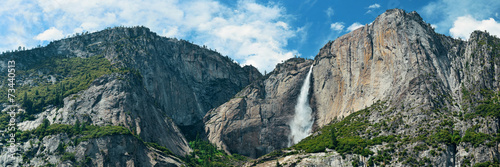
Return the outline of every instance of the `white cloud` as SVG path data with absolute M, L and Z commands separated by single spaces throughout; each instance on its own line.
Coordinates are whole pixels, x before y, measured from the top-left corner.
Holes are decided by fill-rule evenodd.
M 342 22 L 334 22 L 336 23 L 332 23 L 330 27 L 332 30 L 337 31 L 342 31 L 344 28 L 344 23 Z
M 356 22 L 354 23 L 347 28 L 347 30 L 352 31 L 353 31 L 359 28 L 365 26 L 359 23 L 360 22 Z
M 13 27 L 6 31 L 0 30 L 0 38 L 5 39 L 21 39 L 16 43 L 24 43 L 33 46 L 44 41 L 59 39 L 64 36 L 85 31 L 94 32 L 108 27 L 121 26 L 130 26 L 143 25 L 163 36 L 187 39 L 201 45 L 205 45 L 233 58 L 244 65 L 251 64 L 257 67 L 262 73 L 264 70 L 271 71 L 278 62 L 300 54 L 295 50 L 286 49 L 288 40 L 297 36 L 303 30 L 291 27 L 288 21 L 292 19 L 290 15 L 285 14 L 286 10 L 277 4 L 270 3 L 261 5 L 253 0 L 240 0 L 233 6 L 228 6 L 215 0 L 197 0 L 189 1 L 167 0 L 150 0 L 145 2 L 140 0 L 88 0 L 84 1 L 74 0 L 57 1 L 51 0 L 24 1 L 14 0 L 7 0 L 2 6 L 7 5 L 15 9 L 0 7 L 0 24 L 9 25 L 15 21 L 1 21 L 11 17 L 16 17 L 15 20 L 21 28 Z M 11 48 L 10 44 L 0 42 L 0 49 Z M 20 31 L 15 34 L 11 31 Z
M 455 21 L 460 17 L 468 15 L 472 16 L 474 18 L 482 20 L 494 17 L 500 7 L 500 1 L 496 0 L 484 0 L 480 1 L 460 0 L 438 0 L 429 3 L 420 10 L 418 11 L 423 17 L 426 21 L 437 26 L 436 31 L 440 33 L 448 33 L 453 26 Z
M 50 41 L 60 39 L 64 37 L 63 32 L 59 30 L 54 27 L 51 27 L 51 28 L 41 33 L 34 37 L 34 39 L 42 41 Z
M 328 8 L 327 9 L 325 12 L 328 17 L 332 17 L 334 14 L 334 10 L 330 7 Z
M 377 9 L 381 7 L 379 4 L 376 3 L 371 5 L 367 8 L 372 9 Z
M 294 30 L 290 28 L 289 24 L 283 21 L 284 10 L 277 6 L 263 6 L 250 1 L 240 1 L 236 7 L 236 10 L 233 9 L 223 10 L 221 14 L 226 17 L 216 16 L 205 22 L 202 26 L 196 27 L 197 32 L 195 41 L 202 41 L 206 45 L 215 48 L 223 54 L 227 54 L 243 64 L 256 66 L 262 73 L 264 70 L 271 71 L 277 63 L 299 54 L 294 50 L 291 51 L 284 49 L 287 44 L 288 39 L 294 37 L 301 29 Z
M 490 34 L 500 36 L 500 23 L 496 21 L 492 18 L 485 20 L 477 20 L 472 17 L 473 16 L 468 15 L 459 17 L 454 21 L 453 26 L 449 31 L 451 36 L 455 37 L 456 38 L 468 39 L 471 33 L 475 30 L 480 30 L 484 31 L 485 30 L 489 32 Z

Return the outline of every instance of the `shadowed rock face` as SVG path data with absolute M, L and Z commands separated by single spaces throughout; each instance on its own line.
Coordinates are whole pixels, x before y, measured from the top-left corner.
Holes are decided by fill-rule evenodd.
M 295 104 L 297 100 L 302 85 L 313 60 L 295 59 L 291 59 L 281 64 L 277 65 L 275 70 L 271 73 L 265 76 L 263 80 L 256 81 L 241 91 L 232 99 L 220 106 L 208 112 L 204 119 L 206 132 L 209 140 L 221 148 L 232 153 L 236 153 L 255 158 L 275 150 L 287 147 L 288 142 L 289 126 L 289 120 L 293 117 Z
M 449 120 L 453 113 L 474 113 L 479 101 L 488 100 L 488 95 L 483 92 L 499 92 L 500 62 L 496 59 L 500 45 L 500 40 L 486 33 L 477 31 L 472 33 L 469 41 L 462 41 L 435 33 L 430 25 L 424 22 L 416 12 L 407 13 L 401 9 L 388 10 L 373 22 L 326 44 L 315 58 L 310 101 L 315 115 L 315 129 L 321 128 L 337 119 L 341 119 L 356 111 L 370 106 L 378 101 L 383 101 L 387 108 L 383 111 L 372 111 L 367 123 L 374 124 L 386 119 L 400 119 L 401 123 L 391 123 L 392 131 L 383 131 L 380 135 L 405 135 L 410 138 L 428 134 L 418 130 L 423 128 L 432 133 L 443 128 L 440 124 L 443 120 Z M 205 118 L 206 128 L 210 141 L 230 152 L 256 157 L 266 147 L 266 153 L 284 146 L 289 128 L 285 125 L 274 128 L 267 127 L 263 115 L 272 115 L 272 119 L 285 124 L 290 121 L 298 90 L 307 72 L 307 65 L 293 65 L 301 68 L 294 83 L 290 72 L 279 68 L 271 73 L 261 84 L 271 83 L 276 86 L 265 87 L 265 96 L 261 95 L 263 88 L 247 88 L 239 93 L 240 99 L 233 99 L 208 113 Z M 437 156 L 429 157 L 433 165 L 442 166 L 452 166 L 464 163 L 465 159 L 477 162 L 494 161 L 490 158 L 499 156 L 497 147 L 482 146 L 472 148 L 471 144 L 462 143 L 455 145 L 440 144 L 445 151 Z M 453 115 L 454 126 L 449 130 L 462 136 L 474 125 L 480 125 L 476 132 L 495 135 L 498 129 L 498 119 L 489 117 L 467 120 Z M 406 149 L 411 151 L 419 142 L 410 142 L 398 148 L 395 152 L 402 152 Z M 252 107 L 270 105 L 283 107 L 266 110 Z M 290 88 L 285 94 L 278 85 L 287 83 Z M 338 156 L 322 155 L 334 161 L 340 161 Z M 332 164 L 332 162 L 318 162 L 319 166 Z M 360 136 L 370 138 L 370 134 L 361 133 Z M 471 160 L 471 155 L 484 155 Z M 374 151 L 385 148 L 382 146 L 377 146 Z M 420 155 L 415 155 L 414 159 L 421 159 Z M 397 157 L 392 158 L 396 164 Z M 286 61 L 282 66 L 290 63 Z M 273 133 L 267 133 L 270 129 Z

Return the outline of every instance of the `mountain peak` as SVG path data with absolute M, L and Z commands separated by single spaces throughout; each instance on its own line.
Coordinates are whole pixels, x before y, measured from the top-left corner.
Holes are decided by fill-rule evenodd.
M 411 19 L 417 21 L 423 21 L 423 20 L 419 14 L 415 11 L 408 12 L 404 11 L 406 10 L 400 9 L 394 8 L 396 9 L 389 9 L 385 12 L 377 17 L 378 18 L 383 17 L 400 18 L 406 18 Z
M 406 12 L 405 10 L 399 9 L 390 9 L 385 12 L 377 17 L 373 23 L 382 26 L 386 26 L 388 23 L 389 25 L 394 23 L 395 26 L 405 25 L 406 23 L 414 21 L 415 22 L 419 24 L 424 28 L 427 29 L 431 29 L 431 28 L 430 24 L 424 22 L 422 18 L 418 13 L 414 11 L 410 12 Z M 402 27 L 394 27 L 392 28 L 402 29 Z

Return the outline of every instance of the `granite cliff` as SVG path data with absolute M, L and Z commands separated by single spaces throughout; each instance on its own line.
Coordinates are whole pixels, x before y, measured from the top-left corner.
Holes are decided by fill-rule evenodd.
M 179 126 L 195 126 L 201 124 L 202 118 L 208 110 L 228 100 L 240 90 L 261 75 L 254 67 L 248 66 L 242 67 L 231 60 L 212 50 L 192 44 L 186 41 L 161 37 L 143 27 L 124 28 L 118 27 L 94 33 L 77 35 L 70 38 L 52 42 L 46 47 L 4 53 L 0 55 L 2 71 L 7 71 L 7 61 L 16 60 L 17 80 L 16 86 L 21 97 L 17 99 L 26 112 L 22 112 L 17 116 L 19 132 L 22 136 L 19 140 L 21 148 L 16 159 L 9 159 L 7 153 L 2 154 L 0 164 L 43 165 L 50 164 L 104 166 L 148 166 L 161 165 L 179 166 L 184 163 L 178 158 L 188 154 L 192 151 L 187 142 L 185 136 L 202 132 L 202 127 L 182 133 Z M 7 77 L 2 77 L 2 84 L 5 91 L 7 87 Z M 63 130 L 69 126 L 75 126 L 74 130 Z M 2 108 L 4 113 L 9 109 L 5 104 Z M 62 144 L 59 152 L 54 151 L 58 146 Z
M 18 166 L 183 166 L 239 166 L 246 162 L 247 166 L 420 166 L 464 166 L 499 165 L 500 87 L 498 80 L 500 76 L 500 39 L 485 32 L 474 31 L 467 42 L 439 34 L 416 13 L 393 9 L 385 12 L 371 23 L 327 43 L 313 60 L 294 58 L 278 64 L 272 72 L 263 76 L 252 66 L 242 67 L 226 56 L 183 40 L 161 37 L 144 27 L 122 28 L 110 28 L 99 32 L 79 34 L 69 38 L 52 42 L 48 46 L 0 54 L 0 69 L 7 72 L 9 60 L 16 60 L 16 100 L 22 109 L 16 116 L 16 139 L 19 148 L 12 159 L 4 144 L 0 158 L 0 164 Z M 296 103 L 311 66 L 310 85 L 307 97 L 313 118 L 312 135 L 290 147 L 290 122 L 294 116 Z M 10 119 L 7 92 L 10 80 L 5 76 L 0 76 L 1 87 L 0 98 L 0 129 L 7 129 Z M 8 139 L 2 136 L 1 143 L 6 144 Z M 257 159 L 250 160 L 237 154 Z
M 375 21 L 326 44 L 312 62 L 306 65 L 295 64 L 289 69 L 300 68 L 298 74 L 287 71 L 280 72 L 280 68 L 268 75 L 265 80 L 258 83 L 273 83 L 280 75 L 281 81 L 290 83 L 285 87 L 294 87 L 285 92 L 277 86 L 265 88 L 265 95 L 272 94 L 288 93 L 288 96 L 275 97 L 271 96 L 255 96 L 264 89 L 248 87 L 238 93 L 239 99 L 233 99 L 208 113 L 205 122 L 209 140 L 227 151 L 254 157 L 273 151 L 269 156 L 265 156 L 250 164 L 276 164 L 276 161 L 287 166 L 356 166 L 361 165 L 420 166 L 424 165 L 443 166 L 454 166 L 497 163 L 500 155 L 498 151 L 499 93 L 500 62 L 498 58 L 500 46 L 500 39 L 485 32 L 474 31 L 468 41 L 459 40 L 439 34 L 415 12 L 408 12 L 398 9 L 392 9 L 377 17 Z M 296 145 L 286 149 L 287 124 L 291 116 L 299 86 L 307 71 L 307 66 L 314 64 L 310 102 L 315 117 L 314 128 L 315 133 Z M 270 104 L 277 106 L 285 104 L 289 107 L 279 108 L 251 108 L 255 106 L 264 106 Z M 281 128 L 266 128 L 267 124 L 279 124 Z M 266 124 L 266 118 L 272 118 L 274 122 Z M 295 80 L 288 79 L 300 76 Z M 275 105 L 274 101 L 282 102 Z M 239 143 L 231 141 L 244 141 Z

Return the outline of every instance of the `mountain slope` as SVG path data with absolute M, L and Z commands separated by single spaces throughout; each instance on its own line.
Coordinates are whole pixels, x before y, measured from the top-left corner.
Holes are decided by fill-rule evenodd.
M 500 110 L 498 102 L 499 90 L 500 62 L 498 58 L 500 46 L 500 40 L 484 32 L 474 31 L 469 41 L 462 41 L 438 34 L 415 12 L 407 13 L 403 10 L 393 9 L 382 14 L 372 23 L 345 35 L 325 45 L 315 57 L 310 102 L 315 118 L 315 133 L 287 151 L 277 151 L 256 161 L 275 165 L 277 158 L 281 164 L 304 166 L 313 165 L 325 166 L 332 165 L 364 165 L 419 166 L 425 165 L 450 166 L 473 165 L 479 163 L 498 162 L 498 129 Z M 214 131 L 212 127 L 222 127 L 227 122 L 234 122 L 234 118 L 209 115 L 217 121 L 210 119 L 205 123 L 220 123 L 207 125 L 206 131 L 217 136 L 225 130 Z M 243 136 L 226 135 L 225 138 L 210 138 L 212 142 L 229 151 L 233 150 L 228 141 L 237 140 Z M 220 114 L 230 115 L 241 112 L 242 105 L 236 105 L 230 101 L 218 108 Z M 258 149 L 263 146 L 276 149 L 283 148 L 286 139 L 272 146 L 258 143 L 246 150 Z M 270 114 L 286 122 L 290 119 L 291 115 L 281 115 L 281 110 L 269 110 Z M 242 131 L 251 126 L 242 120 L 240 128 L 227 128 L 234 132 Z M 255 140 L 269 138 L 261 132 L 259 136 L 247 136 Z M 249 96 L 248 89 L 244 89 L 239 96 Z M 276 89 L 270 89 L 265 92 L 271 94 L 281 91 Z M 287 134 L 276 133 L 278 137 L 284 138 Z M 287 99 L 285 95 L 271 100 Z M 270 98 L 259 103 L 266 103 Z M 305 76 L 305 70 L 300 74 Z
M 19 132 L 23 136 L 18 139 L 23 149 L 15 159 L 3 158 L 0 162 L 5 165 L 11 163 L 29 165 L 57 164 L 62 163 L 96 165 L 136 165 L 140 166 L 167 165 L 180 166 L 183 162 L 174 156 L 182 156 L 191 152 L 184 135 L 178 126 L 196 126 L 211 107 L 227 100 L 239 90 L 262 75 L 252 66 L 241 67 L 228 58 L 208 49 L 200 47 L 185 41 L 161 37 L 143 27 L 114 28 L 94 33 L 80 35 L 58 41 L 51 42 L 48 46 L 25 51 L 10 52 L 0 55 L 1 62 L 5 63 L 9 60 L 16 60 L 18 101 L 26 111 L 17 116 Z M 8 122 L 7 109 L 4 105 L 1 119 L 7 119 L 1 126 L 6 128 Z M 7 92 L 7 78 L 2 76 L 3 92 Z M 81 130 L 65 131 L 66 126 L 73 126 Z M 65 147 L 54 151 L 58 146 L 57 137 Z M 7 71 L 7 64 L 1 64 L 2 70 Z M 104 128 L 106 132 L 98 132 L 98 128 Z M 203 127 L 198 126 L 198 133 Z M 2 157 L 9 156 L 5 152 Z M 5 103 L 7 99 L 0 99 Z M 129 158 L 118 158 L 122 156 Z

